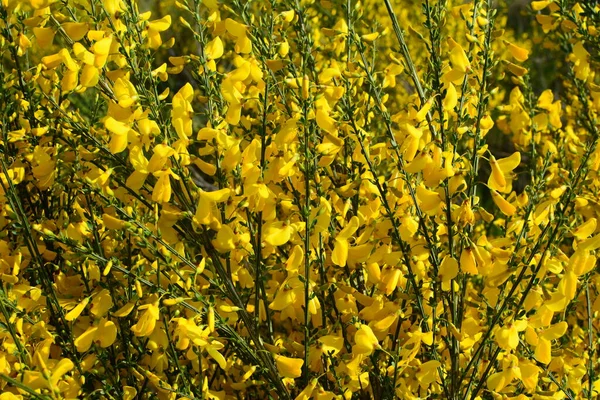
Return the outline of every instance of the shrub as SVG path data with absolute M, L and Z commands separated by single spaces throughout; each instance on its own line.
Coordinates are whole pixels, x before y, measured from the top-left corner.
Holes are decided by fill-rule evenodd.
M 597 148 L 600 95 L 598 76 L 600 9 L 593 1 L 548 0 L 531 2 L 346 0 L 297 1 L 186 0 L 137 4 L 134 0 L 3 0 L 0 9 L 0 128 L 0 338 L 0 398 L 205 399 L 364 399 L 594 398 L 598 396 L 599 277 L 597 270 L 600 153 Z

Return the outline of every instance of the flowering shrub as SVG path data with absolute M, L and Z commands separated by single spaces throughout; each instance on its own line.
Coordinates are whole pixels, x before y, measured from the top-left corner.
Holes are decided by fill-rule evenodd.
M 597 272 L 600 151 L 597 147 L 600 88 L 596 72 L 600 55 L 600 8 L 594 1 L 546 0 L 523 5 L 492 1 L 294 0 L 181 0 L 137 4 L 134 0 L 3 0 L 0 9 L 0 130 L 0 400 L 29 399 L 420 399 L 556 399 L 597 398 L 600 391 L 598 348 L 600 276 Z

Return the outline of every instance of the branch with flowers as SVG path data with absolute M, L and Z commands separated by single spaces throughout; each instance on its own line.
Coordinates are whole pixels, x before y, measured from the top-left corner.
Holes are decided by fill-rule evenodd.
M 593 399 L 599 396 L 598 337 L 600 304 L 597 254 L 600 247 L 599 206 L 600 7 L 593 2 L 550 0 L 529 2 L 425 0 L 320 0 L 169 0 L 160 2 L 125 0 L 2 0 L 0 7 L 0 378 L 0 399 L 422 399 Z

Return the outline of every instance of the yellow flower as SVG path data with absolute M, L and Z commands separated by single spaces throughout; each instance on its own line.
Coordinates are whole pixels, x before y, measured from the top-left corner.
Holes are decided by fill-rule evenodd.
M 126 108 L 131 106 L 137 101 L 138 97 L 137 92 L 133 84 L 129 80 L 121 78 L 118 78 L 115 83 L 113 89 L 116 97 L 118 101 L 119 106 Z
M 224 253 L 236 249 L 236 242 L 237 242 L 235 233 L 231 227 L 227 225 L 222 225 L 218 231 L 217 236 L 215 240 L 213 240 L 213 244 L 219 252 Z
M 167 203 L 171 200 L 172 192 L 170 181 L 170 176 L 179 181 L 179 177 L 177 174 L 173 173 L 171 169 L 167 168 L 166 170 L 157 171 L 152 174 L 158 178 L 152 192 L 152 201 L 159 203 Z
M 158 302 L 153 302 L 155 303 L 147 304 L 137 307 L 138 311 L 143 311 L 137 322 L 130 330 L 138 337 L 145 337 L 151 335 L 154 330 L 156 325 L 156 321 L 158 320 L 160 315 L 159 311 Z
M 501 193 L 509 193 L 512 189 L 512 177 L 511 172 L 518 167 L 521 161 L 521 157 L 519 152 L 515 152 L 510 156 L 504 159 L 496 160 L 494 156 L 491 156 L 490 161 L 492 172 L 488 180 L 488 186 L 493 189 Z
M 62 28 L 72 41 L 77 42 L 83 39 L 89 30 L 89 24 L 84 22 L 67 22 L 61 25 Z
M 227 18 L 225 22 L 226 30 L 230 34 L 236 39 L 235 50 L 236 53 L 249 54 L 252 50 L 252 44 L 250 40 L 247 36 L 247 26 L 237 22 L 229 18 Z
M 51 28 L 46 28 L 34 27 L 33 30 L 37 42 L 39 47 L 45 48 L 51 46 L 55 35 L 55 31 Z
M 419 185 L 416 190 L 417 199 L 418 199 L 422 210 L 429 215 L 434 215 L 438 213 L 441 209 L 443 201 L 438 193 L 429 189 L 422 185 Z
M 86 297 L 73 308 L 65 315 L 65 319 L 68 321 L 73 321 L 77 319 L 81 314 L 89 302 L 91 298 L 87 297 Z
M 520 62 L 523 62 L 527 60 L 529 56 L 529 51 L 510 42 L 505 40 L 504 42 L 513 58 Z
M 443 103 L 444 110 L 448 111 L 453 110 L 456 106 L 458 102 L 458 98 L 457 93 L 455 86 L 451 83 L 449 83 L 447 88 L 446 90 L 446 94 L 444 98 Z
M 312 379 L 308 385 L 296 396 L 295 400 L 309 400 L 311 397 L 314 390 L 318 383 L 318 379 Z
M 304 360 L 296 358 L 291 358 L 283 356 L 276 354 L 274 356 L 279 373 L 284 377 L 289 378 L 299 378 L 302 374 L 302 367 L 304 363 Z
M 218 211 L 217 204 L 225 202 L 231 197 L 231 189 L 222 189 L 211 192 L 200 190 L 199 201 L 196 208 L 196 213 L 194 219 L 195 223 L 206 225 L 216 223 L 215 229 L 220 226 L 220 215 Z
M 463 272 L 470 274 L 477 275 L 478 273 L 475 256 L 471 248 L 469 247 L 465 247 L 461 254 L 460 261 L 460 266 Z
M 75 339 L 74 343 L 78 352 L 84 352 L 88 351 L 92 343 L 96 342 L 100 347 L 105 348 L 110 346 L 115 342 L 117 335 L 117 328 L 114 322 L 108 320 L 103 317 L 96 326 L 91 326 L 83 333 Z
M 113 117 L 108 117 L 105 121 L 105 127 L 112 135 L 109 145 L 110 152 L 114 154 L 119 153 L 123 151 L 127 148 L 128 139 L 128 135 L 131 129 L 126 123 L 115 120 Z
M 359 228 L 359 220 L 355 215 L 346 225 L 343 230 L 338 233 L 335 239 L 335 245 L 331 257 L 333 263 L 339 266 L 345 266 L 347 261 L 349 246 L 348 241 L 352 236 Z
M 206 55 L 209 60 L 217 59 L 222 57 L 224 52 L 224 47 L 221 38 L 217 36 L 210 42 L 206 45 L 205 50 Z
M 436 360 L 432 360 L 426 362 L 422 364 L 417 368 L 415 376 L 421 388 L 426 389 L 434 382 L 438 379 L 438 373 L 437 369 L 442 364 Z
M 573 233 L 573 234 L 577 239 L 582 240 L 587 238 L 596 231 L 597 223 L 597 222 L 596 218 L 591 218 L 579 226 Z
M 56 390 L 59 394 L 62 390 L 58 388 L 59 383 L 64 376 L 66 374 L 74 368 L 74 364 L 70 359 L 63 358 L 53 367 L 51 375 L 47 370 L 45 374 L 39 371 L 25 371 L 23 377 L 23 384 L 27 387 L 33 390 L 45 389 L 49 389 L 53 392 Z
M 566 333 L 568 326 L 567 322 L 562 321 L 543 330 L 538 333 L 539 341 L 535 349 L 535 358 L 539 361 L 544 364 L 548 364 L 552 361 L 551 352 L 552 341 L 560 338 Z
M 496 205 L 497 205 L 501 212 L 508 216 L 510 216 L 514 215 L 516 211 L 516 207 L 509 202 L 500 195 L 496 190 L 492 189 L 490 191 L 492 195 L 492 199 Z
M 578 41 L 573 48 L 573 53 L 569 54 L 569 59 L 574 63 L 574 67 L 576 78 L 581 80 L 586 81 L 590 74 L 590 65 L 588 60 L 590 55 L 588 51 L 584 48 L 583 42 Z
M 166 31 L 170 27 L 171 23 L 171 15 L 167 15 L 160 19 L 149 22 L 146 29 L 147 29 L 148 45 L 151 49 L 157 49 L 162 43 L 162 39 L 159 33 Z
M 450 285 L 452 280 L 457 276 L 459 271 L 458 262 L 453 258 L 447 255 L 442 261 L 438 273 L 438 277 L 442 284 L 442 290 L 450 290 Z
M 356 333 L 354 338 L 355 344 L 352 348 L 352 352 L 355 354 L 369 355 L 373 353 L 373 351 L 380 348 L 379 341 L 373 332 L 371 328 L 367 325 L 361 325 Z
M 500 347 L 506 350 L 512 350 L 516 349 L 519 344 L 519 332 L 524 331 L 527 327 L 527 320 L 517 320 L 519 321 L 510 322 L 506 325 L 499 329 L 495 335 L 496 341 Z

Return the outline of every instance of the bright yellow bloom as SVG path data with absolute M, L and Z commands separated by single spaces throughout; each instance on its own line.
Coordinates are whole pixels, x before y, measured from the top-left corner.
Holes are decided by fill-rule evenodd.
M 274 356 L 276 362 L 279 373 L 284 377 L 291 378 L 296 378 L 301 376 L 302 372 L 302 367 L 304 363 L 304 360 L 296 358 L 291 358 L 279 355 Z
M 160 312 L 159 314 L 158 302 L 154 302 L 156 303 L 146 304 L 138 307 L 137 309 L 142 312 L 137 322 L 131 329 L 135 336 L 141 337 L 145 337 L 150 335 L 155 330 L 156 322 L 159 318 Z

